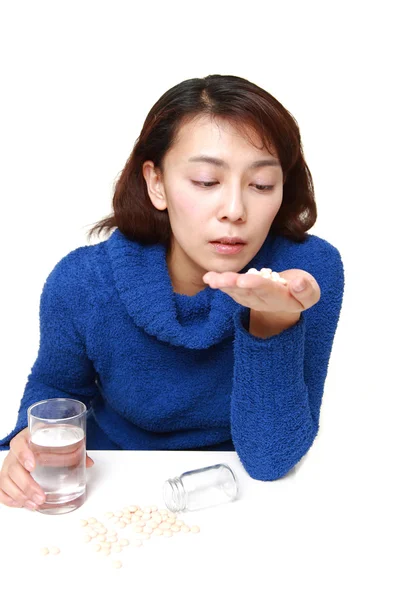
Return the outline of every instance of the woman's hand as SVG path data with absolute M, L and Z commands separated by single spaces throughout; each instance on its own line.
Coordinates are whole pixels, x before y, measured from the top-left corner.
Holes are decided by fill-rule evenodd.
M 219 289 L 232 297 L 236 302 L 253 310 L 267 313 L 292 314 L 297 314 L 311 307 L 320 300 L 320 288 L 314 277 L 306 271 L 298 269 L 289 269 L 278 274 L 288 281 L 287 285 L 267 279 L 255 274 L 229 272 L 219 273 L 210 271 L 203 276 L 203 281 L 214 289 Z M 297 283 L 303 283 L 305 288 L 299 291 L 295 288 Z
M 45 502 L 45 495 L 42 489 L 39 485 L 33 478 L 30 473 L 35 467 L 35 458 L 33 453 L 29 446 L 29 429 L 25 428 L 13 438 L 10 443 L 10 451 L 4 460 L 0 474 L 0 502 L 11 507 L 23 507 L 33 510 Z M 93 460 L 86 455 L 86 466 L 90 467 L 94 464 Z

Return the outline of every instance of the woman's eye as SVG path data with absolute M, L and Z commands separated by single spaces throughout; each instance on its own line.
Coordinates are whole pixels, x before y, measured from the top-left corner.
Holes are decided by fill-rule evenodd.
M 274 187 L 273 185 L 260 185 L 256 184 L 255 187 L 261 191 L 271 191 L 275 188 Z M 261 188 L 263 189 L 260 189 Z
M 219 182 L 207 181 L 193 181 L 194 184 L 199 186 L 202 187 L 211 187 Z M 263 185 L 255 184 L 255 187 L 260 191 L 271 191 L 275 188 L 274 187 L 273 185 Z
M 194 181 L 192 182 L 196 185 L 207 187 L 210 187 L 219 182 L 208 182 L 198 181 Z

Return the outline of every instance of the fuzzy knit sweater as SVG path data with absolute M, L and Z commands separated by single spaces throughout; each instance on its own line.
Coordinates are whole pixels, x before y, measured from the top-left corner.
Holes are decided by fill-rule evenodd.
M 27 425 L 27 407 L 42 399 L 69 397 L 83 401 L 88 408 L 87 449 L 171 450 L 188 449 L 208 449 L 235 450 L 248 475 L 257 480 L 273 480 L 284 476 L 309 450 L 318 432 L 320 409 L 331 351 L 341 309 L 344 286 L 344 272 L 340 254 L 334 246 L 312 234 L 300 243 L 270 234 L 257 254 L 244 269 L 268 267 L 277 272 L 293 268 L 303 269 L 314 276 L 322 290 L 318 304 L 303 312 L 295 325 L 267 339 L 255 337 L 248 332 L 250 310 L 240 305 L 224 292 L 207 287 L 192 297 L 174 292 L 167 267 L 165 247 L 161 244 L 145 245 L 130 240 L 117 228 L 107 240 L 73 250 L 58 262 L 46 280 L 40 297 L 40 341 L 38 353 L 25 387 L 14 430 L 0 442 L 0 450 L 9 449 L 9 441 Z

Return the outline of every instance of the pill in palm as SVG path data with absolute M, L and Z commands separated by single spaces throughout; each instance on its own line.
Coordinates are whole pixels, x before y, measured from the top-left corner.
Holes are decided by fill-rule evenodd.
M 46 547 L 44 547 L 40 549 L 40 553 L 45 556 L 49 554 L 49 549 Z
M 118 569 L 122 567 L 122 562 L 118 560 L 117 561 L 113 561 L 112 564 L 114 568 Z
M 252 268 L 247 271 L 247 273 L 251 274 L 255 274 L 267 279 L 280 283 L 284 285 L 287 285 L 287 280 L 283 278 L 279 275 L 279 273 L 273 271 L 269 268 L 262 268 L 259 272 L 256 268 Z

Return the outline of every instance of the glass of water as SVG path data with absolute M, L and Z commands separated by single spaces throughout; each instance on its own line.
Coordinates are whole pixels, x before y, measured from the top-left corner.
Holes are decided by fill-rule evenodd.
M 41 487 L 45 495 L 45 502 L 38 507 L 37 511 L 49 514 L 60 514 L 69 512 L 76 509 L 84 503 L 86 496 L 86 420 L 87 410 L 85 404 L 75 399 L 63 398 L 53 398 L 37 402 L 28 408 L 29 445 L 35 457 L 35 468 L 31 473 L 32 477 Z

